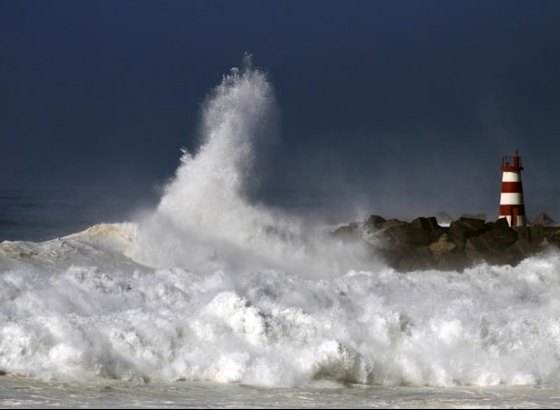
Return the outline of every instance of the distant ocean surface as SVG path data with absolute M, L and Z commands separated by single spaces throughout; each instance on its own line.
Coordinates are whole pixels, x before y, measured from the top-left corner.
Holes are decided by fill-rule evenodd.
M 106 222 L 119 222 L 130 219 L 137 212 L 154 207 L 158 198 L 155 190 L 144 187 L 130 187 L 110 188 L 80 188 L 76 187 L 0 189 L 0 241 L 7 240 L 42 241 L 77 232 L 97 223 Z
M 255 138 L 260 138 L 273 98 L 265 73 L 248 67 L 230 72 L 208 101 L 203 122 L 207 135 L 196 153 L 184 152 L 173 180 L 158 194 L 86 190 L 0 191 L 0 407 L 7 408 L 174 408 L 195 407 L 270 408 L 476 408 L 559 408 L 560 395 L 560 252 L 551 250 L 527 259 L 516 266 L 492 266 L 482 263 L 462 272 L 430 270 L 400 273 L 386 266 L 371 247 L 339 243 L 329 235 L 330 224 L 312 218 L 303 199 L 294 206 L 273 206 L 248 200 L 245 188 L 250 177 Z M 295 198 L 286 195 L 278 201 L 292 202 Z

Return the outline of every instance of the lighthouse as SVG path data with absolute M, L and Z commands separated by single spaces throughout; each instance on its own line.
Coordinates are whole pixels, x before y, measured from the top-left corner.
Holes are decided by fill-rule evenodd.
M 501 169 L 503 173 L 499 211 L 499 218 L 506 218 L 511 227 L 525 226 L 526 222 L 523 196 L 521 176 L 521 170 L 523 170 L 520 158 L 517 150 L 514 157 L 503 157 Z

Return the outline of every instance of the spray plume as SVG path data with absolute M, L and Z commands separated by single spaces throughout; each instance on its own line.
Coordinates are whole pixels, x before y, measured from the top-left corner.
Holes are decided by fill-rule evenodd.
M 295 269 L 307 275 L 321 276 L 339 273 L 349 258 L 353 260 L 362 249 L 352 251 L 347 247 L 343 250 L 339 244 L 331 243 L 335 248 L 326 249 L 327 238 L 319 239 L 318 229 L 304 228 L 302 223 L 294 217 L 279 214 L 249 201 L 247 194 L 255 157 L 255 143 L 258 138 L 267 138 L 267 130 L 275 102 L 272 88 L 264 72 L 252 67 L 250 56 L 246 56 L 242 70 L 234 67 L 217 88 L 212 92 L 203 107 L 202 144 L 195 156 L 184 150 L 180 165 L 172 182 L 168 185 L 155 213 L 139 227 L 138 239 L 128 253 L 135 259 L 154 266 L 179 266 L 198 271 L 205 266 L 226 265 L 230 268 L 270 268 Z

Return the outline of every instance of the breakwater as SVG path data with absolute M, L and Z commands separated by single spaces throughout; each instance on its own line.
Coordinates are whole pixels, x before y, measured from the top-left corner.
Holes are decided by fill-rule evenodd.
M 364 222 L 354 222 L 337 228 L 331 233 L 335 238 L 344 242 L 354 242 L 359 241 L 372 248 L 372 252 L 383 259 L 389 266 L 403 272 L 421 269 L 462 270 L 482 261 L 492 264 L 504 264 L 515 265 L 525 258 L 552 248 L 560 249 L 560 226 L 548 226 L 541 224 L 511 228 L 504 217 L 487 223 L 484 219 L 469 217 L 462 217 L 440 226 L 436 217 L 419 217 L 409 222 L 393 218 L 387 219 L 378 215 L 372 215 Z

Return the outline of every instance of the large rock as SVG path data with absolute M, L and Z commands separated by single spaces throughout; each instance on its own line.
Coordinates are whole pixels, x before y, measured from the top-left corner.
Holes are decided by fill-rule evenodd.
M 543 226 L 544 225 L 536 224 L 538 225 L 533 225 L 529 227 L 529 236 L 531 244 L 535 247 L 539 247 L 543 245 L 545 242 L 545 230 Z
M 381 229 L 383 225 L 383 224 L 388 221 L 384 218 L 378 215 L 371 215 L 366 222 L 364 226 L 365 229 L 370 232 L 373 231 Z
M 544 227 L 545 232 L 545 236 L 546 236 L 549 243 L 557 245 L 560 249 L 560 227 Z
M 396 219 L 386 219 L 378 215 L 372 215 L 364 223 L 354 223 L 340 227 L 332 235 L 345 242 L 361 241 L 372 249 L 374 253 L 383 257 L 388 265 L 402 272 L 423 269 L 461 270 L 477 262 L 484 261 L 491 264 L 517 264 L 524 258 L 549 246 L 555 246 L 560 249 L 560 227 L 537 225 L 511 228 L 505 218 L 487 222 L 481 218 L 462 217 L 451 222 L 448 227 L 440 225 L 436 217 L 419 217 L 409 222 Z
M 390 219 L 385 221 L 380 224 L 380 228 L 383 229 L 387 229 L 397 227 L 402 227 L 407 226 L 410 224 L 408 222 L 393 218 Z
M 518 240 L 518 234 L 516 230 L 510 227 L 505 218 L 500 218 L 494 225 L 492 229 L 479 235 L 478 238 L 484 245 L 487 249 L 497 252 L 503 252 Z
M 466 240 L 471 237 L 479 234 L 485 231 L 486 227 L 485 220 L 481 219 L 465 217 L 462 217 L 457 220 L 450 223 L 449 230 L 450 234 L 458 249 L 462 250 L 465 248 Z
M 428 247 L 435 261 L 438 261 L 443 257 L 441 256 L 457 249 L 456 243 L 452 240 L 447 232 L 442 233 L 435 241 L 431 243 Z
M 416 229 L 420 229 L 430 231 L 435 230 L 441 228 L 437 221 L 438 220 L 434 217 L 419 217 L 410 222 L 410 228 Z
M 396 235 L 397 241 L 399 244 L 418 245 L 429 245 L 431 242 L 431 232 L 428 230 L 413 228 L 391 228 L 396 230 Z
M 359 228 L 357 223 L 351 223 L 346 226 L 342 226 L 336 229 L 332 234 L 335 238 L 344 242 L 354 242 L 360 240 L 360 235 Z

